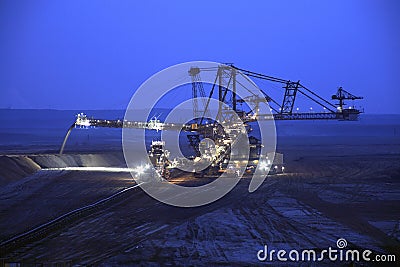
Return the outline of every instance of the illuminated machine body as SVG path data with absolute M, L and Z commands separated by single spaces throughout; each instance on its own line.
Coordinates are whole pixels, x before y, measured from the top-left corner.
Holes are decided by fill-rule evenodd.
M 244 159 L 247 167 L 246 172 L 251 173 L 257 164 L 263 164 L 272 165 L 271 172 L 277 173 L 284 171 L 283 160 L 283 155 L 278 153 L 271 155 L 264 159 L 260 158 L 260 150 L 263 145 L 257 137 L 248 135 L 252 129 L 250 123 L 265 120 L 357 120 L 359 115 L 363 111 L 352 106 L 346 107 L 345 100 L 357 100 L 362 98 L 352 94 L 340 87 L 332 99 L 339 102 L 335 104 L 323 98 L 300 83 L 270 76 L 238 68 L 231 63 L 213 68 L 204 69 L 196 67 L 192 67 L 188 70 L 192 83 L 193 115 L 194 119 L 186 124 L 172 123 L 165 123 L 154 117 L 148 121 L 136 121 L 112 120 L 89 118 L 83 113 L 78 114 L 75 122 L 68 132 L 60 152 L 62 153 L 66 140 L 71 130 L 75 127 L 102 127 L 142 129 L 159 131 L 170 130 L 187 132 L 187 139 L 194 152 L 192 159 L 200 161 L 210 161 L 210 167 L 196 175 L 201 176 L 218 172 L 227 172 L 232 171 L 226 168 L 226 163 L 229 159 L 230 149 L 235 141 L 230 137 L 217 121 L 228 120 L 234 111 L 246 126 L 250 147 L 250 154 L 248 159 Z M 283 92 L 283 97 L 280 101 L 273 97 L 265 90 L 259 88 L 262 95 L 256 95 L 250 91 L 249 97 L 241 98 L 236 93 L 239 75 L 246 78 L 250 77 L 280 85 Z M 163 141 L 152 141 L 149 153 L 149 158 L 162 177 L 168 178 L 170 174 L 168 169 L 173 168 L 179 164 L 179 159 L 170 160 Z M 311 108 L 309 112 L 301 112 L 295 106 L 296 100 L 299 95 L 320 107 L 323 111 L 318 113 Z M 211 98 L 216 99 L 230 107 L 229 112 L 220 105 L 218 112 L 218 116 L 214 121 L 210 120 L 208 105 Z M 215 82 L 207 95 L 200 77 L 201 71 L 212 71 L 216 73 Z M 269 104 L 271 114 L 260 114 L 259 105 L 264 102 Z M 240 108 L 244 102 L 253 104 L 248 111 Z M 213 146 L 201 141 L 208 138 L 214 142 Z M 234 133 L 235 138 L 242 135 L 239 133 Z M 228 129 L 232 133 L 236 129 Z M 202 99 L 199 104 L 198 96 Z

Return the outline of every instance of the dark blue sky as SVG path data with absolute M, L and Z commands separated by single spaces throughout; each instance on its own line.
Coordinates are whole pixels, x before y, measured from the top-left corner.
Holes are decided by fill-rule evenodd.
M 142 82 L 156 72 L 171 65 L 187 61 L 204 60 L 235 63 L 239 67 L 283 78 L 300 81 L 328 99 L 340 85 L 354 93 L 366 97 L 362 104 L 368 113 L 400 113 L 399 97 L 400 85 L 400 5 L 398 1 L 373 1 L 369 0 L 349 1 L 240 1 L 157 1 L 11 1 L 1 0 L 0 8 L 0 108 L 113 109 L 121 109 L 126 107 L 133 92 Z

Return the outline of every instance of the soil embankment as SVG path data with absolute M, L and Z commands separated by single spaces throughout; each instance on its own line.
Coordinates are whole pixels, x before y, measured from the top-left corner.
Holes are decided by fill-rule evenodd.
M 43 154 L 39 155 L 35 154 L 29 155 L 6 155 L 0 156 L 0 186 L 4 186 L 10 183 L 16 182 L 20 179 L 33 174 L 37 171 L 44 168 L 75 167 L 117 167 L 124 166 L 124 162 L 123 155 L 119 153 L 106 153 L 102 154 L 69 154 L 65 155 L 51 154 Z

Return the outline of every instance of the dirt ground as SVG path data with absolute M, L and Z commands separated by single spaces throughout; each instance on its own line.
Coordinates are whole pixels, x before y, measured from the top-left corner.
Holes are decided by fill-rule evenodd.
M 2 255 L 3 262 L 90 264 L 107 266 L 124 265 L 190 265 L 223 265 L 230 266 L 267 264 L 278 265 L 299 265 L 299 263 L 261 262 L 257 259 L 257 252 L 267 244 L 269 250 L 313 249 L 320 251 L 329 247 L 336 248 L 336 241 L 340 238 L 346 239 L 348 249 L 369 249 L 375 254 L 395 254 L 398 265 L 400 258 L 400 145 L 378 143 L 369 146 L 360 144 L 331 146 L 312 144 L 282 146 L 278 149 L 285 154 L 285 173 L 268 177 L 261 187 L 251 194 L 247 191 L 249 179 L 244 178 L 228 195 L 213 203 L 199 208 L 177 208 L 160 203 L 139 190 L 129 193 L 124 199 L 90 215 L 73 222 L 41 239 Z M 88 171 L 51 171 L 41 170 L 28 176 L 7 182 L 0 190 L 0 241 L 6 239 L 74 209 L 87 205 L 134 184 L 129 173 Z M 336 262 L 324 261 L 314 265 L 347 265 L 351 262 Z M 186 180 L 178 179 L 171 182 L 188 183 L 200 178 L 188 178 Z M 359 262 L 354 265 L 372 265 L 376 263 Z M 307 266 L 314 263 L 302 262 Z

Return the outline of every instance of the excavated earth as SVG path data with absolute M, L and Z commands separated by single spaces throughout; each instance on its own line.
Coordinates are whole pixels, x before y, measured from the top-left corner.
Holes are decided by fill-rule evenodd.
M 400 145 L 395 142 L 386 145 L 384 141 L 371 144 L 360 141 L 353 144 L 334 145 L 325 140 L 303 143 L 287 144 L 278 148 L 285 156 L 285 173 L 268 177 L 259 189 L 252 193 L 247 191 L 250 178 L 244 178 L 228 195 L 213 203 L 199 208 L 179 208 L 166 205 L 153 199 L 140 190 L 134 190 L 122 199 L 92 213 L 66 224 L 43 237 L 1 254 L 2 263 L 15 263 L 85 265 L 91 264 L 107 266 L 124 265 L 171 265 L 220 265 L 233 266 L 266 264 L 257 260 L 257 252 L 267 244 L 270 250 L 312 249 L 321 250 L 336 246 L 337 239 L 346 238 L 349 249 L 367 249 L 379 254 L 395 254 L 399 262 L 400 234 Z M 46 154 L 34 154 L 4 155 L 0 157 L 0 240 L 3 241 L 49 221 L 70 211 L 98 201 L 135 184 L 128 172 L 114 172 L 85 169 L 67 170 L 62 167 L 125 167 L 124 160 L 119 151 L 90 154 L 70 152 L 66 155 Z M 173 178 L 170 182 L 183 185 L 194 185 L 201 179 L 186 175 Z M 343 266 L 351 263 L 323 261 L 318 264 Z M 372 263 L 360 262 L 355 265 L 371 265 Z M 275 261 L 273 265 L 290 265 Z

